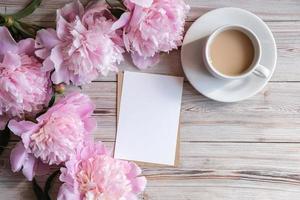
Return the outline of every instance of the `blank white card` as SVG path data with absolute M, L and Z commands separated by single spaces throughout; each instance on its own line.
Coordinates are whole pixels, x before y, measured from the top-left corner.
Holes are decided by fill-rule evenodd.
M 183 78 L 170 76 L 133 72 L 124 72 L 118 124 L 114 158 L 159 164 L 170 165 L 175 165 L 177 140 L 183 84 Z

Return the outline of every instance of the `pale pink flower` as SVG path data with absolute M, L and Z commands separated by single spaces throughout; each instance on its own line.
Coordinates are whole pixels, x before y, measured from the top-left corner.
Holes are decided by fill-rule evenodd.
M 115 200 L 137 200 L 137 195 L 144 190 L 146 183 L 145 177 L 141 176 L 141 170 L 137 165 L 132 162 L 114 159 L 106 151 L 102 143 L 98 142 L 99 143 L 89 143 L 85 145 L 85 147 L 78 151 L 70 160 L 66 162 L 66 167 L 61 169 L 62 175 L 61 173 L 60 179 L 63 183 L 59 191 L 58 200 L 92 200 L 96 199 Z
M 130 0 L 130 2 L 131 2 L 142 7 L 150 7 L 153 2 L 153 0 Z
M 126 49 L 130 52 L 134 63 L 137 67 L 143 69 L 156 64 L 159 60 L 159 52 L 168 52 L 173 49 L 175 49 L 182 43 L 185 19 L 189 10 L 189 6 L 182 0 L 129 0 L 125 0 L 124 3 L 128 10 L 127 12 L 123 13 L 119 20 L 114 24 L 113 28 L 116 29 L 123 27 L 123 38 Z
M 29 117 L 33 117 L 47 105 L 51 97 L 52 93 L 50 74 L 49 72 L 42 71 L 42 64 L 36 58 L 34 55 L 34 39 L 25 39 L 17 43 L 12 37 L 6 27 L 0 27 L 0 39 L 1 37 L 0 46 L 0 131 L 4 128 L 9 119 L 15 118 L 19 119 L 23 119 L 25 115 Z
M 37 50 L 36 55 L 43 59 L 45 59 L 43 64 L 46 71 L 54 69 L 52 76 L 52 81 L 56 84 L 63 82 L 69 84 L 71 82 L 75 85 L 81 85 L 89 83 L 100 75 L 106 75 L 111 71 L 117 71 L 117 64 L 123 60 L 122 54 L 124 50 L 119 46 L 122 44 L 122 40 L 118 32 L 111 29 L 115 19 L 113 17 L 103 2 L 91 5 L 90 8 L 84 9 L 82 5 L 79 1 L 74 1 L 74 2 L 67 4 L 61 9 L 57 10 L 57 23 L 56 30 L 52 29 L 43 29 L 37 33 L 36 46 Z
M 37 118 L 37 123 L 29 121 L 21 121 L 11 120 L 8 126 L 13 133 L 22 139 L 12 151 L 11 156 L 11 167 L 14 172 L 18 171 L 22 169 L 25 176 L 30 180 L 35 176 L 35 166 L 39 160 L 46 164 L 50 165 L 54 164 L 58 165 L 70 159 L 76 148 L 81 148 L 84 142 L 91 139 L 91 131 L 95 128 L 96 124 L 95 120 L 91 116 L 94 109 L 94 105 L 91 101 L 88 96 L 78 93 L 72 93 L 63 98 L 58 100 L 48 111 Z

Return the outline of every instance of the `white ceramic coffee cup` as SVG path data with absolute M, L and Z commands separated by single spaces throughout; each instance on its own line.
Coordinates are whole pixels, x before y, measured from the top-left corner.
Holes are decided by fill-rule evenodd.
M 262 78 L 267 78 L 269 77 L 271 73 L 269 69 L 264 66 L 260 65 L 261 53 L 261 46 L 260 42 L 255 34 L 249 29 L 243 26 L 239 25 L 225 25 L 215 30 L 208 38 L 204 46 L 203 57 L 206 67 L 211 74 L 216 77 L 221 79 L 230 80 L 246 78 L 248 76 L 252 74 L 254 74 Z M 254 57 L 252 63 L 246 71 L 241 74 L 233 76 L 224 74 L 219 71 L 212 65 L 210 53 L 210 47 L 213 41 L 217 35 L 226 30 L 236 30 L 240 31 L 248 36 L 252 43 L 254 48 Z

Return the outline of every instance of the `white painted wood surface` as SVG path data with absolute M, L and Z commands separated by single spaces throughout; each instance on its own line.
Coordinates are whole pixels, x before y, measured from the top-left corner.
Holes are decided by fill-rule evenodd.
M 188 17 L 187 28 L 198 17 L 210 10 L 221 7 L 230 6 L 247 9 L 253 12 L 263 19 L 271 28 L 278 46 L 278 62 L 276 71 L 271 81 L 261 93 L 243 102 L 226 104 L 212 101 L 204 97 L 192 88 L 188 82 L 185 82 L 182 108 L 181 137 L 181 165 L 177 168 L 164 167 L 150 168 L 143 165 L 144 173 L 149 181 L 146 191 L 142 194 L 141 198 L 147 200 L 221 200 L 225 199 L 236 200 L 300 200 L 300 0 L 294 0 L 255 0 L 251 1 L 233 0 L 212 1 L 206 0 L 185 0 L 193 7 Z M 107 77 L 103 77 L 89 85 L 83 87 L 83 92 L 89 95 L 97 105 L 94 115 L 98 122 L 98 127 L 95 133 L 95 139 L 104 141 L 110 148 L 114 145 L 116 126 L 116 76 L 112 74 Z M 30 183 L 25 180 L 20 174 L 13 174 L 10 170 L 8 159 L 10 150 L 18 140 L 17 137 L 13 137 L 8 148 L 0 158 L 0 199 L 11 200 L 25 200 L 34 199 Z M 44 0 L 40 8 L 31 16 L 26 18 L 27 21 L 32 21 L 45 26 L 53 26 L 54 22 L 55 10 L 70 0 Z M 160 63 L 146 72 L 176 75 L 183 75 L 180 62 L 180 51 L 174 51 L 167 55 L 163 55 Z M 13 12 L 23 7 L 30 0 L 0 0 L 0 12 Z M 125 61 L 119 68 L 123 69 L 136 70 L 129 61 Z M 59 186 L 58 181 L 53 190 L 54 199 Z M 41 177 L 39 182 L 43 183 L 45 178 Z

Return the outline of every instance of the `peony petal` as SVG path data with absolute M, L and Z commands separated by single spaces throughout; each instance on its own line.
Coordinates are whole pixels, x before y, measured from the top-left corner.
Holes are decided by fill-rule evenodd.
M 50 52 L 49 50 L 45 48 L 43 48 L 35 50 L 35 55 L 40 58 L 43 59 L 45 59 L 49 56 Z
M 125 196 L 127 197 L 123 197 L 127 200 L 139 200 L 139 199 L 134 193 L 130 193 Z
M 57 16 L 57 23 L 56 25 L 57 37 L 61 40 L 67 39 L 65 37 L 68 33 L 68 23 L 63 17 L 59 16 Z
M 123 0 L 123 3 L 127 9 L 127 10 L 132 11 L 133 11 L 136 5 L 137 4 L 132 3 L 131 0 Z
M 28 154 L 28 156 L 24 164 L 23 163 L 23 167 L 22 171 L 25 177 L 30 181 L 32 181 L 32 180 L 35 175 L 35 169 L 36 159 L 32 154 Z
M 143 7 L 147 8 L 151 6 L 153 2 L 153 0 L 130 0 L 131 2 L 136 4 L 142 7 Z
M 47 57 L 43 62 L 43 66 L 42 70 L 45 71 L 50 71 L 54 69 L 54 64 L 51 60 L 50 57 Z
M 70 84 L 69 75 L 69 74 L 66 68 L 62 67 L 60 67 L 54 71 L 51 77 L 51 81 L 52 80 L 54 84 L 58 84 L 63 83 Z
M 62 8 L 58 10 L 57 14 L 58 16 L 62 16 L 67 22 L 71 22 L 76 19 L 75 18 L 76 16 L 80 16 L 80 18 L 83 14 L 84 10 L 83 6 L 79 0 L 75 0 L 72 2 L 67 4 Z
M 130 44 L 129 37 L 125 34 L 125 30 L 123 33 L 123 40 L 125 48 L 129 53 L 130 51 Z
M 52 49 L 50 57 L 51 60 L 54 64 L 55 71 L 53 73 L 51 77 L 52 80 L 54 84 L 58 84 L 64 82 L 67 84 L 69 84 L 69 80 L 70 80 L 69 76 L 70 76 L 66 66 L 63 65 L 63 55 L 62 50 L 60 45 Z
M 132 13 L 132 16 L 130 20 L 130 24 L 129 26 L 134 29 L 137 28 L 138 28 L 144 17 L 145 14 L 146 16 L 146 13 L 145 13 L 143 8 L 138 6 L 136 7 L 135 7 Z
M 129 13 L 131 12 L 124 12 L 119 19 L 115 22 L 113 24 L 111 28 L 112 30 L 116 30 L 123 27 L 129 22 L 131 14 Z
M 87 132 L 91 133 L 97 126 L 97 121 L 93 118 L 88 118 L 84 120 L 84 126 Z
M 17 53 L 18 49 L 18 45 L 17 44 L 11 35 L 7 28 L 2 26 L 1 28 L 0 26 L 0 39 L 1 37 L 0 44 L 0 55 L 2 55 L 8 52 Z
M 30 56 L 34 55 L 35 47 L 35 40 L 31 38 L 26 38 L 28 39 L 21 40 L 18 44 L 19 49 L 18 52 L 20 54 L 25 54 Z
M 135 163 L 131 162 L 129 163 L 130 167 L 130 170 L 128 174 L 126 175 L 129 176 L 130 178 L 135 177 L 141 174 L 142 171 L 141 170 Z
M 42 29 L 37 32 L 37 36 L 36 36 L 42 46 L 48 49 L 52 49 L 52 48 L 60 43 L 60 41 L 57 37 L 56 32 L 55 30 L 51 28 L 46 28 L 48 29 Z
M 96 3 L 91 1 L 89 5 L 86 6 L 86 11 L 85 9 L 84 15 L 83 15 L 81 20 L 83 24 L 87 27 L 91 27 L 94 26 L 97 19 L 95 16 L 105 16 L 109 19 L 113 19 L 113 17 L 110 12 L 109 12 L 107 8 L 107 4 L 106 3 L 102 1 L 103 2 L 98 2 Z
M 108 155 L 109 153 L 104 144 L 100 141 L 96 142 L 94 145 L 96 146 L 94 147 L 96 152 L 98 152 L 96 153 L 100 155 L 103 154 Z
M 95 104 L 91 102 L 89 98 L 85 99 L 84 106 L 80 105 L 80 104 L 84 104 L 82 103 L 78 104 L 81 106 L 79 106 L 77 107 L 77 111 L 79 116 L 84 119 L 85 118 L 89 117 L 93 112 L 93 111 L 95 108 Z M 84 98 L 81 98 L 82 101 Z
M 24 144 L 25 148 L 29 148 L 30 142 L 30 138 L 32 134 L 32 131 L 27 131 L 29 132 L 24 132 L 21 136 L 23 144 Z
M 10 162 L 12 171 L 15 172 L 20 171 L 22 167 L 26 161 L 27 157 L 28 157 L 28 153 L 27 153 L 25 148 L 22 142 L 20 142 L 16 144 L 16 146 L 12 150 L 10 156 Z
M 134 193 L 138 193 L 144 190 L 146 186 L 147 181 L 145 177 L 144 176 L 140 176 L 142 172 L 140 168 L 134 163 L 132 162 L 127 163 L 130 165 L 130 170 L 127 176 L 131 181 L 132 187 L 132 189 Z M 138 177 L 139 176 L 141 177 Z
M 151 57 L 146 57 L 140 56 L 136 53 L 132 53 L 131 56 L 134 64 L 140 69 L 145 69 L 151 66 L 156 65 L 159 61 L 159 56 L 157 53 L 155 56 Z
M 54 63 L 55 67 L 60 66 L 63 62 L 64 58 L 63 57 L 63 53 L 62 46 L 59 45 L 52 49 L 50 57 L 51 61 Z
M 19 122 L 15 120 L 10 120 L 9 124 L 8 125 L 9 129 L 16 135 L 18 136 L 22 136 L 23 133 L 31 131 L 35 128 L 36 124 L 32 122 L 28 121 L 21 121 Z
M 139 177 L 136 177 L 136 178 L 132 180 L 132 191 L 136 193 L 139 193 L 145 189 L 147 182 L 146 178 L 143 176 Z
M 75 189 L 66 184 L 62 184 L 59 190 L 58 197 L 57 195 L 57 200 L 80 200 L 80 195 L 79 195 L 73 190 Z
M 65 167 L 61 167 L 60 169 L 61 175 L 60 173 L 59 179 L 60 181 L 71 185 L 72 184 L 74 183 L 74 178 L 73 180 L 72 174 L 75 169 L 76 161 L 75 159 L 72 159 L 66 162 L 65 163 Z M 76 156 L 74 155 L 73 155 L 74 157 Z M 72 171 L 71 173 L 69 172 Z
M 10 53 L 12 52 L 8 52 L 4 54 L 4 58 L 3 59 L 2 64 L 7 66 L 8 67 L 10 68 L 8 69 L 14 70 L 18 67 L 21 66 L 21 59 L 19 55 L 18 54 Z
M 107 155 L 108 153 L 108 152 L 103 143 L 99 141 L 95 143 L 93 142 L 95 141 L 88 141 L 85 143 L 85 147 L 80 151 L 80 157 L 83 159 L 87 159 L 91 157 L 95 152 L 100 155 Z
M 42 29 L 38 31 L 36 37 L 36 41 L 35 46 L 37 49 L 35 52 L 36 55 L 41 58 L 44 59 L 50 55 L 51 49 L 60 43 L 60 41 L 57 36 L 55 30 L 51 28 L 47 28 L 49 29 Z

